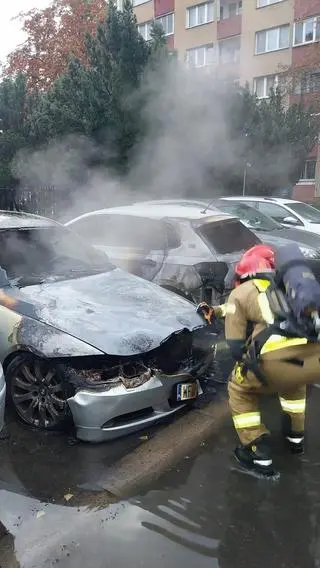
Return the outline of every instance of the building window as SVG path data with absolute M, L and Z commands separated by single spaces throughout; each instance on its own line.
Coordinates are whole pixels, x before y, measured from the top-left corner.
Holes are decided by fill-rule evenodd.
M 188 64 L 193 67 L 203 67 L 213 65 L 215 61 L 215 50 L 213 44 L 205 45 L 193 48 L 187 50 L 186 55 L 186 59 Z
M 256 32 L 256 54 L 260 54 L 274 51 L 290 47 L 289 46 L 289 41 L 290 25 L 285 25 L 280 27 L 267 29 L 262 31 Z
M 303 94 L 320 92 L 320 69 L 304 73 L 302 77 L 297 81 L 294 89 L 294 93 L 299 95 L 303 95 Z
M 206 2 L 187 8 L 187 28 L 191 28 L 197 26 L 211 22 L 213 22 L 214 18 L 214 2 Z
M 152 25 L 152 21 L 148 21 L 140 24 L 138 24 L 137 28 L 139 33 L 141 34 L 145 41 L 147 41 L 151 40 L 151 33 Z
M 257 0 L 257 8 L 261 8 L 264 7 L 281 2 L 282 0 Z
M 174 34 L 174 15 L 175 14 L 172 13 L 165 15 L 156 19 L 156 21 L 162 25 L 164 32 L 166 36 Z
M 303 21 L 294 23 L 294 46 L 306 44 L 315 42 L 320 40 L 320 16 L 318 16 L 313 18 L 309 18 Z
M 302 171 L 300 180 L 315 180 L 316 176 L 316 166 L 317 162 L 316 159 L 309 159 L 311 160 L 307 160 Z
M 241 41 L 240 36 L 238 36 L 227 40 L 219 41 L 219 64 L 238 63 L 240 60 L 240 51 Z
M 231 18 L 241 14 L 242 12 L 242 0 L 240 0 L 236 2 L 226 3 L 220 6 L 220 19 L 223 20 Z
M 279 80 L 278 75 L 269 75 L 267 76 L 262 76 L 254 78 L 254 93 L 256 94 L 257 98 L 262 99 L 269 98 L 271 89 L 276 89 L 279 85 Z

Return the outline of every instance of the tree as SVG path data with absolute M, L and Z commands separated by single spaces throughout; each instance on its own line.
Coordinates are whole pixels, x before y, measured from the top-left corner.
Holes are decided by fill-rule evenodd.
M 34 9 L 26 13 L 21 13 L 19 17 L 22 21 L 22 28 L 27 36 L 25 42 L 9 55 L 7 67 L 5 71 L 7 75 L 12 76 L 19 74 L 24 74 L 28 76 L 28 87 L 33 88 L 48 89 L 60 75 L 66 71 L 71 57 L 75 58 L 85 65 L 88 61 L 86 46 L 86 37 L 88 33 L 94 34 L 99 24 L 106 18 L 106 0 L 52 0 L 50 6 L 44 10 Z
M 316 143 L 320 126 L 318 117 L 313 114 L 312 109 L 304 108 L 303 104 L 294 104 L 287 108 L 284 103 L 282 93 L 278 90 L 271 92 L 269 101 L 260 102 L 246 90 L 240 94 L 231 114 L 231 131 L 233 130 L 233 136 L 239 136 L 241 129 L 246 134 L 244 143 L 242 147 L 243 165 L 249 162 L 251 167 L 248 172 L 248 182 L 247 187 L 248 193 L 255 194 L 259 193 L 269 194 L 276 190 L 292 187 L 299 180 L 302 168 L 308 155 Z M 238 193 L 242 185 L 243 167 L 238 173 Z
M 0 115 L 1 123 L 0 146 L 0 188 L 14 188 L 18 182 L 12 171 L 12 161 L 17 152 L 27 144 L 28 134 L 28 121 L 30 116 L 32 103 L 29 97 L 27 90 L 26 80 L 24 76 L 19 76 L 15 79 L 5 79 L 0 84 Z

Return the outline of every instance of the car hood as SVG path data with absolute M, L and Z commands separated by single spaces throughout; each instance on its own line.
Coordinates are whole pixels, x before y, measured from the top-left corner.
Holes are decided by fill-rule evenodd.
M 171 335 L 183 329 L 193 330 L 204 323 L 196 313 L 195 306 L 182 298 L 155 285 L 118 269 L 109 272 L 93 276 L 26 287 L 20 290 L 23 300 L 33 304 L 35 318 L 53 327 L 71 335 L 109 355 L 128 356 L 143 353 L 156 348 Z
M 255 231 L 255 234 L 264 242 L 271 245 L 277 246 L 281 246 L 295 242 L 298 246 L 308 247 L 312 249 L 316 249 L 320 250 L 320 236 L 319 238 L 315 235 L 311 233 L 307 232 L 300 231 L 295 229 L 288 229 L 280 230 L 282 229 L 278 229 L 271 231 Z

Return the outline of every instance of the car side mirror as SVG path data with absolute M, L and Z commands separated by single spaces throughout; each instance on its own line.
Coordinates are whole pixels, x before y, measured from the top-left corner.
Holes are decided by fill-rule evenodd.
M 282 222 L 287 224 L 295 226 L 299 224 L 299 222 L 295 217 L 291 216 L 286 216 L 288 217 L 283 218 Z

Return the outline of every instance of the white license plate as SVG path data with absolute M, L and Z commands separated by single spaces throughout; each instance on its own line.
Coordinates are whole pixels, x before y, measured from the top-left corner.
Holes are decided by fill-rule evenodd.
M 198 385 L 195 381 L 195 383 L 182 383 L 177 385 L 177 401 L 181 401 L 190 400 L 197 398 L 198 394 Z

